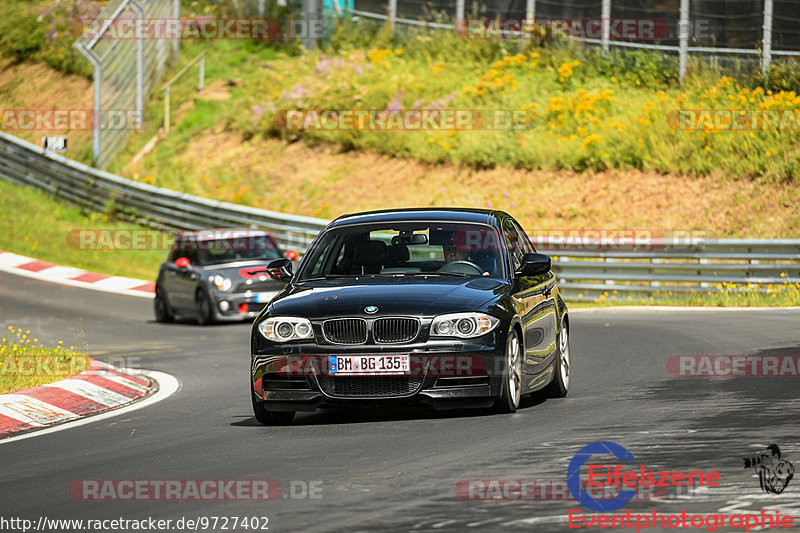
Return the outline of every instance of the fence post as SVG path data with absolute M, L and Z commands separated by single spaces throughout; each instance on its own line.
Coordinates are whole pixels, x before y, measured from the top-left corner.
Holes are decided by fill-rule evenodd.
M 170 86 L 165 87 L 164 106 L 164 127 L 165 133 L 169 133 L 170 129 Z
M 763 35 L 762 46 L 762 53 L 761 69 L 763 74 L 766 75 L 769 69 L 771 61 L 772 34 L 773 12 L 773 0 L 765 0 L 764 5 Z
M 681 0 L 680 7 L 679 36 L 679 79 L 682 82 L 686 73 L 688 56 L 689 22 L 689 0 Z
M 532 35 L 535 22 L 535 0 L 526 0 L 526 31 L 528 34 L 528 38 Z
M 203 56 L 200 61 L 199 72 L 199 86 L 198 91 L 201 95 L 204 90 L 205 67 L 205 56 Z
M 136 115 L 140 126 L 143 121 L 144 93 L 144 39 L 136 39 Z M 130 5 L 136 13 L 136 19 L 145 20 L 145 11 L 137 1 L 131 0 Z
M 602 33 L 602 49 L 603 53 L 607 53 L 609 51 L 610 29 L 611 5 L 611 0 L 602 0 L 602 11 L 601 15 Z
M 455 27 L 458 28 L 459 24 L 463 23 L 465 16 L 465 0 L 456 0 L 456 23 Z
M 302 36 L 302 40 L 305 47 L 309 49 L 316 47 L 318 44 L 318 38 L 311 28 L 317 28 L 317 21 L 320 15 L 320 5 L 317 0 L 303 0 L 303 18 L 306 35 Z
M 173 58 L 176 65 L 179 61 L 179 52 L 180 38 L 176 37 L 173 41 Z M 174 0 L 173 7 L 173 19 L 180 19 L 180 0 Z
M 94 164 L 97 165 L 100 159 L 101 151 L 101 131 L 100 124 L 102 109 L 101 111 L 102 99 L 102 81 L 103 71 L 101 62 L 97 61 L 94 64 L 94 99 L 93 134 L 93 148 Z
M 389 24 L 391 28 L 394 28 L 397 14 L 397 0 L 389 0 Z

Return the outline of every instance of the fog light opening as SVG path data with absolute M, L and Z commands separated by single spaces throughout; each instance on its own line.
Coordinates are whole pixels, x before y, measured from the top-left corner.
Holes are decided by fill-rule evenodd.
M 219 307 L 222 312 L 227 312 L 230 308 L 230 303 L 227 301 L 222 301 L 219 303 Z

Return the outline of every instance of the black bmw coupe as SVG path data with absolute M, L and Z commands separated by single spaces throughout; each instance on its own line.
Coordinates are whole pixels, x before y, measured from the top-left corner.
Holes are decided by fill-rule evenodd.
M 540 391 L 555 397 L 566 396 L 570 383 L 569 322 L 566 305 L 560 295 L 548 256 L 537 253 L 520 225 L 507 213 L 491 209 L 424 208 L 368 212 L 342 216 L 330 223 L 314 240 L 295 272 L 289 259 L 277 259 L 266 265 L 269 276 L 287 283 L 255 320 L 251 334 L 251 396 L 255 417 L 263 424 L 288 424 L 297 412 L 337 406 L 363 406 L 426 403 L 437 409 L 492 406 L 500 412 L 515 412 L 524 394 Z

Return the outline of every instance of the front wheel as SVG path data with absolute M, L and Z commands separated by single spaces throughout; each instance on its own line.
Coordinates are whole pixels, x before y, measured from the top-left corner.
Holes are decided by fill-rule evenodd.
M 154 313 L 157 322 L 164 323 L 168 323 L 173 321 L 175 317 L 171 310 L 167 295 L 163 288 L 156 286 L 154 301 Z
M 265 409 L 263 402 L 256 399 L 252 383 L 251 384 L 251 395 L 253 411 L 256 419 L 263 425 L 287 425 L 291 423 L 295 416 L 295 411 L 269 411 Z
M 201 287 L 197 292 L 195 298 L 195 312 L 197 319 L 198 325 L 206 325 L 214 322 L 214 314 L 210 298 L 206 290 Z
M 558 351 L 554 366 L 554 376 L 552 382 L 546 387 L 545 392 L 552 397 L 562 398 L 567 396 L 569 388 L 571 376 L 571 362 L 569 344 L 569 333 L 566 321 L 562 321 L 561 329 L 559 334 Z
M 503 378 L 502 392 L 500 398 L 495 401 L 495 410 L 502 413 L 512 413 L 516 411 L 520 403 L 522 382 L 521 371 L 521 348 L 518 336 L 516 331 L 512 330 L 509 335 L 505 352 L 505 366 Z

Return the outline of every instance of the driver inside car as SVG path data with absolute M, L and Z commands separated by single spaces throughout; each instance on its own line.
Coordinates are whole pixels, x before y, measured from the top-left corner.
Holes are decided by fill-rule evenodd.
M 445 263 L 438 271 L 443 272 L 448 272 L 488 276 L 494 272 L 493 265 L 495 252 L 481 250 L 481 244 L 487 241 L 486 233 L 480 231 L 456 230 L 442 246 Z
M 470 256 L 469 251 L 465 249 L 461 249 L 454 245 L 443 245 L 444 258 L 447 263 L 458 261 L 470 261 Z

